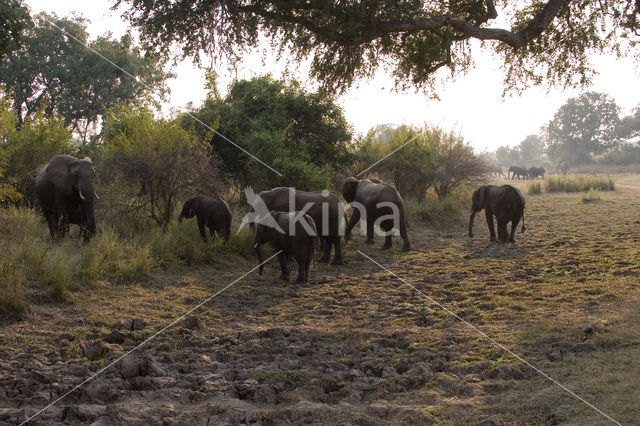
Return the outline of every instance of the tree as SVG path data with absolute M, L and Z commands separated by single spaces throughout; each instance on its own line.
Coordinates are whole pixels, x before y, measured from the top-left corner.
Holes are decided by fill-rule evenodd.
M 220 131 L 211 137 L 191 115 L 182 116 L 182 126 L 199 134 L 201 139 L 210 138 L 212 145 L 223 161 L 225 171 L 233 175 L 243 184 L 259 185 L 263 189 L 279 186 L 292 186 L 305 190 L 326 188 L 329 182 L 328 177 L 340 168 L 345 166 L 349 160 L 348 144 L 351 138 L 350 129 L 340 107 L 324 92 L 309 92 L 301 88 L 299 83 L 275 80 L 268 75 L 247 80 L 236 81 L 231 86 L 228 94 L 223 100 L 217 93 L 214 82 L 210 81 L 210 92 L 203 106 L 194 112 L 195 118 Z M 228 142 L 225 136 L 282 174 L 282 177 L 262 166 L 255 160 Z
M 62 118 L 55 116 L 47 116 L 41 108 L 18 129 L 16 128 L 17 118 L 10 106 L 8 98 L 0 97 L 0 198 L 4 198 L 4 202 L 14 202 L 23 201 L 28 203 L 32 202 L 32 192 L 34 180 L 39 167 L 45 164 L 55 155 L 69 152 L 70 148 L 71 132 L 64 126 Z
M 5 0 L 0 5 L 0 39 L 0 60 L 2 60 L 6 55 L 19 48 L 22 41 L 23 31 L 32 24 L 28 10 L 22 4 L 21 0 Z
M 526 167 L 539 166 L 542 160 L 545 149 L 544 141 L 537 135 L 529 135 L 519 144 L 521 161 L 519 164 Z
M 516 88 L 519 84 L 588 85 L 592 72 L 588 53 L 608 50 L 622 55 L 638 43 L 638 16 L 640 5 L 632 0 L 543 0 L 516 6 L 514 2 L 487 0 L 420 1 L 416 0 L 367 0 L 351 1 L 269 0 L 258 2 L 239 0 L 114 0 L 116 6 L 129 4 L 128 15 L 132 25 L 140 29 L 143 41 L 149 47 L 165 51 L 175 42 L 182 46 L 184 54 L 197 56 L 202 51 L 236 61 L 247 47 L 257 47 L 264 34 L 281 53 L 288 53 L 293 57 L 312 57 L 311 74 L 331 90 L 341 91 L 349 87 L 358 78 L 371 75 L 379 66 L 390 67 L 400 87 L 432 87 L 437 70 L 446 69 L 454 75 L 472 68 L 472 40 L 489 41 L 485 47 L 494 49 L 504 58 L 507 88 Z M 499 8 L 502 22 L 511 22 L 502 29 L 497 22 Z
M 124 107 L 119 107 L 109 111 L 105 125 L 103 149 L 105 150 L 106 160 L 118 176 L 110 176 L 112 181 L 111 192 L 122 212 L 135 217 L 148 217 L 165 230 L 173 219 L 176 207 L 180 197 L 188 191 L 211 195 L 215 195 L 225 187 L 219 172 L 219 160 L 213 153 L 210 145 L 198 140 L 194 132 L 184 130 L 175 122 L 154 119 L 150 110 Z
M 495 155 L 496 161 L 499 165 L 509 167 L 513 165 L 521 165 L 521 152 L 519 146 L 514 147 L 506 146 L 502 146 L 496 149 Z
M 13 107 L 18 119 L 17 126 L 21 126 L 25 119 L 34 115 L 40 108 L 44 108 L 47 114 L 58 114 L 64 118 L 64 122 L 86 142 L 89 134 L 94 130 L 107 109 L 120 104 L 131 105 L 138 104 L 150 99 L 151 94 L 157 91 L 162 96 L 166 91 L 164 80 L 171 75 L 163 71 L 164 60 L 160 55 L 144 53 L 134 45 L 131 35 L 126 35 L 118 40 L 111 39 L 110 35 L 102 36 L 91 42 L 87 41 L 86 22 L 80 18 L 60 18 L 42 13 L 36 16 L 34 27 L 25 32 L 23 46 L 4 59 L 0 64 L 0 82 L 4 83 L 8 94 L 13 99 Z M 92 49 L 133 75 L 135 79 L 99 56 Z M 88 44 L 89 50 L 80 44 Z
M 559 162 L 563 160 L 573 164 L 579 164 L 592 161 L 592 155 L 602 154 L 617 144 L 616 131 L 619 121 L 619 108 L 611 97 L 603 93 L 593 92 L 588 92 L 576 98 L 569 99 L 556 113 L 544 130 L 544 137 L 549 156 Z
M 638 138 L 640 137 L 640 106 L 637 106 L 631 115 L 623 117 L 620 122 L 616 131 L 616 135 L 622 139 L 627 140 Z

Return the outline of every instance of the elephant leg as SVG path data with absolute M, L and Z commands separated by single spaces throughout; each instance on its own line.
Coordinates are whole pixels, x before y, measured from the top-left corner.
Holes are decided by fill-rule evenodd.
M 298 265 L 298 273 L 296 281 L 296 284 L 302 284 L 306 282 L 306 263 L 307 251 L 305 246 L 304 248 L 300 248 L 305 252 L 296 256 L 296 261 Z
M 410 242 L 409 242 L 405 219 L 403 214 L 400 220 L 400 235 L 404 243 L 402 251 L 409 251 L 411 248 Z
M 490 240 L 492 241 L 496 241 L 496 235 L 494 227 L 493 219 L 493 215 L 491 211 L 490 211 L 485 208 L 485 211 L 486 219 L 490 234 Z
M 366 231 L 367 238 L 366 239 L 366 244 L 374 244 L 374 226 L 375 218 L 371 217 L 372 218 L 367 218 Z
M 331 257 L 331 242 L 329 237 L 327 236 L 322 236 L 323 244 L 324 249 L 322 257 L 318 260 L 318 262 L 323 263 L 327 263 L 330 261 Z
M 278 258 L 281 268 L 281 279 L 286 280 L 284 281 L 289 281 L 289 273 L 288 260 L 287 255 L 283 252 L 282 252 L 278 254 Z
M 507 226 L 506 228 L 507 222 L 503 219 L 499 219 L 497 220 L 498 230 L 498 237 L 499 241 L 504 242 L 508 241 L 507 240 Z
M 58 238 L 61 238 L 65 236 L 69 229 L 69 216 L 68 207 L 65 199 L 60 196 L 56 197 L 56 209 L 58 213 L 57 216 L 57 230 Z
M 335 252 L 334 257 L 331 263 L 333 265 L 342 265 L 344 264 L 343 257 L 343 252 L 341 244 L 341 239 L 339 235 L 333 237 L 332 242 L 329 238 L 326 243 L 330 245 L 333 244 Z
M 385 241 L 382 247 L 383 250 L 390 249 L 392 246 L 392 236 L 390 232 L 389 234 L 385 236 Z
M 305 264 L 304 271 L 305 273 L 304 278 L 304 282 L 308 282 L 309 278 L 310 262 L 311 264 L 312 257 L 311 250 L 307 250 L 307 253 L 305 257 Z
M 50 213 L 45 213 L 45 217 L 50 231 L 51 238 L 55 241 L 58 237 L 58 228 L 59 218 L 57 214 L 52 212 L 48 212 Z
M 199 217 L 198 216 L 197 221 L 199 230 L 201 237 L 204 242 L 208 241 L 207 240 L 205 229 L 205 225 L 204 220 L 203 220 Z
M 511 223 L 512 223 L 511 230 L 509 238 L 510 243 L 511 242 L 515 242 L 514 235 L 515 237 L 516 230 L 520 220 L 520 216 L 518 216 L 514 218 Z
M 350 217 L 345 229 L 345 241 L 349 241 L 351 238 L 351 232 L 353 227 L 357 224 L 360 219 L 360 210 L 356 208 L 354 208 L 351 216 Z

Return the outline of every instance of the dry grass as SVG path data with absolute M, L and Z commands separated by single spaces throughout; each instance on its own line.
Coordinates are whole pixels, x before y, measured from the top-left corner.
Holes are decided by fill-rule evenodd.
M 614 180 L 608 177 L 590 176 L 583 175 L 579 176 L 563 176 L 554 175 L 550 176 L 546 176 L 544 180 L 544 190 L 547 192 L 586 192 L 590 190 L 611 191 L 615 191 L 615 185 Z
M 625 184 L 598 203 L 582 202 L 581 194 L 564 192 L 527 197 L 527 232 L 516 235 L 516 244 L 490 243 L 486 225 L 478 218 L 474 240 L 466 237 L 463 221 L 450 224 L 440 236 L 414 219 L 410 234 L 413 252 L 399 252 L 397 237 L 392 251 L 380 251 L 381 238 L 371 247 L 357 234 L 346 248 L 346 266 L 319 265 L 311 270 L 311 283 L 302 287 L 280 281 L 277 263 L 267 265 L 264 276 L 250 275 L 196 312 L 204 326 L 197 333 L 171 329 L 143 349 L 163 362 L 163 368 L 186 368 L 193 377 L 204 377 L 212 361 L 199 361 L 181 365 L 183 358 L 202 360 L 204 355 L 221 362 L 217 377 L 233 377 L 235 384 L 250 380 L 280 389 L 278 404 L 243 399 L 241 410 L 276 416 L 274 423 L 287 421 L 286 413 L 295 413 L 299 403 L 317 407 L 315 422 L 476 424 L 484 421 L 496 424 L 603 424 L 605 420 L 583 403 L 540 376 L 355 251 L 363 251 L 421 291 L 488 334 L 623 424 L 634 424 L 640 416 L 635 387 L 640 379 L 640 329 L 638 281 L 640 277 L 637 212 L 640 208 L 640 176 L 625 177 Z M 152 331 L 228 284 L 257 263 L 253 258 L 222 252 L 219 256 L 198 254 L 197 226 L 189 221 L 154 243 L 148 237 L 136 247 L 148 247 L 156 265 L 149 280 L 124 286 L 101 277 L 89 288 L 75 287 L 73 310 L 66 304 L 33 303 L 28 320 L 3 326 L 0 335 L 0 347 L 11 353 L 19 351 L 47 366 L 43 348 L 56 347 L 59 333 L 69 332 L 81 339 L 108 334 L 116 321 L 135 316 L 147 320 Z M 366 380 L 335 376 L 324 366 L 338 363 L 362 372 Z M 126 390 L 111 405 L 145 402 L 138 391 Z M 153 392 L 160 400 L 184 389 L 172 387 Z M 188 410 L 194 405 L 175 399 L 176 413 Z M 204 394 L 202 404 L 215 404 L 216 397 Z M 397 370 L 397 375 L 383 376 L 385 366 Z M 234 404 L 216 408 L 222 412 L 233 411 Z M 79 347 L 75 341 L 65 348 L 71 353 Z M 511 182 L 523 191 L 528 182 Z M 27 278 L 13 270 L 19 281 Z M 239 250 L 246 247 L 239 238 Z M 190 258 L 194 265 L 185 267 Z

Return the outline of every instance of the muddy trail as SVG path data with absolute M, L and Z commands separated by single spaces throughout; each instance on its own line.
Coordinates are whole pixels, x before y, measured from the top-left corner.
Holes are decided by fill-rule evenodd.
M 640 417 L 640 408 L 633 385 L 640 379 L 640 292 L 638 191 L 622 188 L 593 203 L 584 203 L 580 194 L 527 196 L 526 233 L 517 235 L 517 244 L 490 243 L 484 219 L 476 218 L 475 239 L 466 238 L 464 225 L 443 232 L 414 223 L 411 229 L 412 252 L 400 252 L 397 241 L 390 252 L 365 244 L 360 236 L 347 246 L 347 266 L 316 265 L 308 285 L 279 282 L 277 262 L 269 264 L 264 275 L 251 274 L 34 418 L 30 424 L 309 424 L 606 424 L 606 418 L 473 329 L 473 325 L 619 422 L 630 425 Z M 3 324 L 0 333 L 0 424 L 18 424 L 69 391 L 254 266 L 253 258 L 229 267 L 203 266 L 159 273 L 155 282 L 123 288 L 106 283 L 79 292 L 72 304 L 43 301 L 22 321 Z M 358 250 L 390 270 L 386 271 L 360 254 Z

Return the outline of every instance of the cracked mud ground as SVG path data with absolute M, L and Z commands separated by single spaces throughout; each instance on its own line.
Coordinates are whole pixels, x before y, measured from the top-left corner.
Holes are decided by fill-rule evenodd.
M 517 244 L 489 243 L 485 222 L 477 217 L 474 240 L 466 237 L 464 225 L 440 231 L 414 223 L 411 229 L 413 252 L 400 252 L 397 241 L 392 251 L 380 251 L 381 240 L 371 247 L 358 237 L 347 246 L 347 266 L 319 265 L 311 271 L 311 282 L 301 286 L 279 280 L 277 261 L 268 266 L 264 275 L 251 274 L 197 311 L 38 416 L 32 424 L 338 424 L 606 424 L 606 419 L 356 252 L 358 248 L 420 290 L 519 355 L 621 423 L 633 424 L 640 416 L 637 384 L 640 380 L 640 291 L 639 284 L 640 178 L 634 176 L 614 193 L 603 193 L 601 202 L 583 203 L 580 193 L 527 196 L 526 233 L 517 235 Z M 255 259 L 239 259 L 235 266 L 198 266 L 158 272 L 150 282 L 129 286 L 103 283 L 75 292 L 73 303 L 43 303 L 34 305 L 28 318 L 0 325 L 0 424 L 21 422 L 221 288 L 255 265 Z

